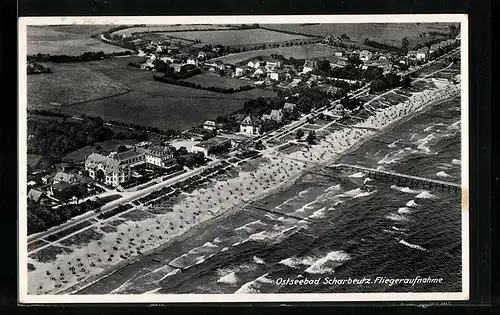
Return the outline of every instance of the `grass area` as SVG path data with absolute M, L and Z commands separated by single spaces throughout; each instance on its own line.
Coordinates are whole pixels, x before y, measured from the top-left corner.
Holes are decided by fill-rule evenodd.
M 117 231 L 116 227 L 109 225 L 102 225 L 104 226 L 100 226 L 100 228 L 103 232 L 108 233 L 115 232 Z
M 173 36 L 189 40 L 200 40 L 202 45 L 210 44 L 215 45 L 219 44 L 227 46 L 246 44 L 260 44 L 274 42 L 280 42 L 309 38 L 306 36 L 289 34 L 276 31 L 272 31 L 261 29 L 248 29 L 246 30 L 231 30 L 209 31 L 193 31 L 179 32 L 165 33 L 165 35 Z
M 429 36 L 429 32 L 433 31 L 445 33 L 448 32 L 449 23 L 359 23 L 355 24 L 344 23 L 340 24 L 315 24 L 311 25 L 291 24 L 269 25 L 262 25 L 264 27 L 280 31 L 294 32 L 323 37 L 329 34 L 339 37 L 344 34 L 350 37 L 351 41 L 358 43 L 362 43 L 366 38 L 394 46 L 400 46 L 403 38 L 406 37 L 409 39 L 409 47 L 411 48 L 418 44 L 423 44 L 435 38 L 434 36 Z M 426 33 L 427 36 L 421 37 L 418 34 Z
M 132 27 L 125 29 L 119 30 L 112 33 L 112 35 L 116 35 L 120 36 L 124 35 L 129 36 L 134 33 L 151 32 L 157 32 L 180 31 L 202 30 L 213 29 L 220 29 L 222 30 L 227 29 L 231 29 L 234 27 L 223 25 L 201 24 L 195 25 L 151 25 L 136 27 Z
M 120 198 L 123 197 L 119 194 L 115 194 L 107 196 L 100 198 L 100 199 L 104 204 Z
M 126 65 L 128 57 L 94 62 L 67 64 L 54 64 L 54 73 L 28 77 L 28 108 L 41 106 L 70 115 L 85 115 L 98 116 L 106 120 L 113 120 L 145 125 L 166 129 L 170 128 L 183 129 L 199 125 L 208 119 L 214 119 L 218 116 L 230 113 L 241 108 L 246 100 L 261 97 L 274 97 L 276 93 L 268 90 L 256 89 L 230 94 L 222 94 L 209 91 L 167 84 L 153 80 L 151 72 L 133 68 Z
M 33 168 L 37 166 L 40 161 L 41 161 L 42 157 L 41 155 L 33 154 L 27 154 L 27 165 Z
M 270 162 L 271 161 L 267 158 L 263 157 L 257 157 L 257 158 L 249 160 L 244 164 L 243 165 L 240 170 L 243 172 L 252 172 L 259 168 L 259 167 L 261 164 Z
M 313 45 L 295 46 L 275 48 L 268 49 L 247 51 L 217 58 L 214 60 L 219 60 L 229 64 L 236 64 L 260 56 L 269 56 L 273 54 L 277 54 L 282 55 L 286 58 L 305 59 L 315 59 L 333 56 L 338 49 L 318 44 Z
M 140 221 L 153 217 L 152 215 L 144 211 L 138 210 L 134 210 L 121 215 L 120 217 L 125 220 Z
M 81 247 L 85 246 L 90 242 L 94 240 L 98 240 L 102 238 L 104 236 L 102 233 L 98 232 L 98 228 L 91 228 L 84 231 L 62 241 L 61 242 L 62 245 L 67 246 L 74 246 Z
M 202 88 L 211 87 L 217 87 L 227 89 L 234 88 L 232 89 L 237 89 L 243 86 L 250 85 L 254 84 L 250 81 L 246 81 L 238 79 L 231 77 L 222 77 L 217 74 L 213 73 L 202 73 L 184 80 L 182 80 L 190 83 L 199 84 Z
M 116 207 L 115 209 L 101 213 L 98 217 L 100 219 L 106 219 L 116 215 L 129 209 L 133 207 L 131 206 L 133 205 L 127 204 Z
M 57 258 L 57 255 L 61 255 L 60 254 L 72 252 L 72 250 L 60 247 L 56 245 L 52 245 L 40 250 L 33 254 L 29 255 L 29 257 L 43 263 L 47 263 L 53 261 Z
M 109 28 L 104 25 L 63 25 L 59 26 L 28 26 L 27 31 L 27 52 L 29 56 L 38 53 L 56 55 L 80 55 L 85 52 L 98 52 L 102 51 L 106 53 L 125 51 L 125 49 L 105 43 L 97 39 L 91 38 L 91 35 L 99 33 Z
M 43 246 L 47 244 L 47 243 L 42 240 L 39 240 L 28 244 L 27 251 L 28 249 L 28 252 L 32 251 Z
M 106 76 L 87 67 L 81 63 L 67 63 L 63 64 L 57 63 L 44 63 L 44 65 L 52 69 L 54 73 L 41 74 L 27 77 L 27 88 L 28 94 L 27 103 L 28 109 L 41 107 L 44 108 L 57 108 L 64 107 L 71 104 L 99 99 L 125 93 L 130 90 L 122 84 Z
M 87 220 L 80 223 L 76 225 L 63 230 L 57 233 L 48 236 L 47 239 L 48 241 L 52 242 L 64 237 L 77 231 L 91 225 L 91 224 L 92 223 Z
M 108 223 L 106 224 L 116 227 L 124 223 L 124 221 L 120 219 L 115 219 L 111 221 L 106 222 Z

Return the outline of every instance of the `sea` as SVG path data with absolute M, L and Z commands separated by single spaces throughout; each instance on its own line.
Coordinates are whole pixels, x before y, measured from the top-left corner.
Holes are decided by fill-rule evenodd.
M 362 172 L 333 170 L 327 167 L 318 167 L 306 173 L 285 188 L 231 214 L 204 224 L 201 230 L 161 250 L 153 261 L 149 255 L 83 290 L 79 294 L 246 293 L 343 293 L 384 292 L 460 292 L 462 288 L 461 192 L 452 192 L 419 187 L 409 187 L 373 178 Z M 435 179 L 461 184 L 461 150 L 460 101 L 456 99 L 437 104 L 429 110 L 394 127 L 368 141 L 336 162 L 360 165 L 371 168 Z M 440 283 L 373 283 L 377 277 L 390 279 L 441 278 Z M 309 284 L 295 285 L 283 284 L 288 279 L 307 280 Z M 330 279 L 346 281 L 341 284 Z M 353 279 L 367 279 L 362 283 Z

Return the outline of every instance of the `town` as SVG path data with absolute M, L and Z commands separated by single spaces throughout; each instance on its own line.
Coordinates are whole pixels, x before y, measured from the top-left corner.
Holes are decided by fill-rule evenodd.
M 192 203 L 193 215 L 181 214 L 175 219 L 177 228 L 183 229 L 204 217 L 203 210 L 216 212 L 214 208 L 229 209 L 235 203 L 258 195 L 245 176 L 248 187 L 226 185 L 230 194 L 204 195 L 212 183 L 223 183 L 244 169 L 265 192 L 310 164 L 327 161 L 329 155 L 340 151 L 322 144 L 335 131 L 343 132 L 355 141 L 368 132 L 379 129 L 363 122 L 378 123 L 373 116 L 400 103 L 409 101 L 414 93 L 427 93 L 429 84 L 447 87 L 419 99 L 415 103 L 449 97 L 458 91 L 453 87 L 460 82 L 459 66 L 460 28 L 450 24 L 426 42 L 411 45 L 406 36 L 396 45 L 381 43 L 376 38 L 353 42 L 347 34 L 303 37 L 299 31 L 286 33 L 291 37 L 266 43 L 206 44 L 203 39 L 184 38 L 180 31 L 165 35 L 163 30 L 138 26 L 117 27 L 95 35 L 93 39 L 127 50 L 119 53 L 86 52 L 78 56 L 42 54 L 28 55 L 28 71 L 29 77 L 58 75 L 57 65 L 87 63 L 102 67 L 118 67 L 124 71 L 134 71 L 160 87 L 181 89 L 188 88 L 202 92 L 215 93 L 239 102 L 242 93 L 258 95 L 243 100 L 241 107 L 183 129 L 149 125 L 137 119 L 137 123 L 117 119 L 62 111 L 56 106 L 29 107 L 28 140 L 28 153 L 36 160 L 28 165 L 27 199 L 28 231 L 28 252 L 33 259 L 55 244 L 69 240 L 103 222 L 111 222 L 140 209 L 145 218 L 152 218 L 164 208 L 170 208 L 183 196 L 194 196 L 205 205 Z M 39 284 L 32 292 L 60 292 L 75 284 L 63 276 L 56 276 L 45 271 L 51 285 Z M 144 242 L 134 251 L 128 250 L 109 258 L 109 265 L 147 251 L 148 247 Z M 92 274 L 91 268 L 78 265 L 70 271 L 79 282 Z M 331 52 L 326 56 L 304 57 L 289 51 L 308 49 Z M 269 31 L 266 27 L 255 25 L 240 25 L 232 31 Z M 270 170 L 265 180 L 257 178 L 255 168 L 267 163 Z M 91 233 L 82 237 L 85 242 L 102 242 Z M 334 138 L 343 149 L 353 143 L 349 140 Z M 387 114 L 387 121 L 407 112 L 400 109 L 397 113 Z M 66 249 L 62 248 L 47 254 L 55 257 Z M 281 153 L 293 154 L 294 158 L 284 159 Z M 244 189 L 254 194 L 248 198 Z

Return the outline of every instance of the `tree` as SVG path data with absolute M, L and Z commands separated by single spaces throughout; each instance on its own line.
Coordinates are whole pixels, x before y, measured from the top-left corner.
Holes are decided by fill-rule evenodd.
M 315 143 L 316 141 L 316 136 L 315 131 L 310 131 L 307 136 L 306 139 L 307 143 L 311 145 Z
M 329 60 L 324 59 L 317 62 L 317 67 L 320 71 L 327 72 L 331 69 Z
M 405 52 L 408 51 L 409 41 L 407 37 L 404 37 L 402 40 L 401 48 L 402 46 L 402 48 Z
M 348 35 L 344 34 L 343 33 L 340 37 L 341 40 L 344 41 L 350 41 L 350 39 Z
M 104 182 L 105 180 L 105 175 L 102 169 L 100 169 L 96 171 L 95 176 L 96 181 L 100 182 Z
M 411 79 L 408 75 L 406 76 L 402 79 L 402 86 L 403 88 L 407 88 L 411 87 L 411 84 L 412 80 Z
M 304 135 L 304 131 L 301 129 L 299 129 L 296 134 L 296 138 L 297 140 L 301 140 Z
M 124 145 L 119 145 L 118 147 L 117 145 L 116 152 L 119 153 L 124 152 L 128 150 L 126 146 Z
M 261 140 L 258 140 L 254 145 L 255 149 L 259 150 L 263 150 L 265 148 Z

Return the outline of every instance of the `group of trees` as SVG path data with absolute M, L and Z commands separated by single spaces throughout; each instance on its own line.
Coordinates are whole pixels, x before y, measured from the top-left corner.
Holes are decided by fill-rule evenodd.
M 189 153 L 185 147 L 181 147 L 174 152 L 174 157 L 179 166 L 183 167 L 185 166 L 191 168 L 205 164 L 206 160 L 204 154 L 201 152 L 193 153 Z
M 30 62 L 27 66 L 27 73 L 28 75 L 33 74 L 52 73 L 52 71 L 50 68 L 42 66 L 41 64 Z
M 397 53 L 401 53 L 405 52 L 403 47 L 398 47 L 383 43 L 372 40 L 371 40 L 367 38 L 367 39 L 364 40 L 364 45 L 379 49 L 385 50 L 388 51 L 392 51 Z
M 79 204 L 68 204 L 53 208 L 47 205 L 42 205 L 29 201 L 27 207 L 27 214 L 28 234 L 36 233 L 61 224 L 71 218 L 84 213 L 88 211 L 100 208 L 104 204 L 100 201 L 88 200 Z
M 180 135 L 180 131 L 173 129 L 160 129 L 156 127 L 150 126 L 141 125 L 130 123 L 119 121 L 110 120 L 108 123 L 115 126 L 119 126 L 141 131 L 146 132 L 154 133 L 162 136 L 167 141 L 176 137 Z M 133 133 L 131 139 L 137 139 L 141 141 L 145 141 L 148 140 L 148 135 L 145 133 L 140 133 L 137 137 L 133 137 Z
M 210 155 L 218 156 L 228 152 L 231 148 L 231 142 L 229 141 L 227 141 L 220 144 L 213 146 L 209 148 L 208 153 Z
M 55 55 L 43 54 L 39 53 L 35 55 L 31 55 L 27 57 L 27 62 L 53 62 L 57 63 L 80 62 L 93 61 L 105 59 L 112 58 L 119 56 L 131 55 L 132 53 L 131 51 L 115 52 L 106 54 L 102 51 L 98 52 L 85 52 L 78 56 L 60 55 Z
M 137 139 L 143 141 L 148 139 L 147 134 L 115 132 L 105 125 L 101 118 L 84 116 L 82 121 L 72 121 L 68 119 L 58 120 L 44 120 L 28 119 L 28 134 L 30 134 L 28 141 L 28 153 L 42 155 L 45 161 L 51 164 L 60 162 L 65 155 L 70 152 L 84 147 L 94 145 L 95 143 L 105 141 L 111 139 Z
M 372 81 L 371 82 L 370 89 L 370 93 L 375 92 L 383 91 L 387 90 L 401 86 L 403 82 L 400 76 L 392 72 L 387 74 L 379 76 Z

